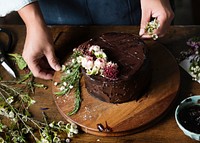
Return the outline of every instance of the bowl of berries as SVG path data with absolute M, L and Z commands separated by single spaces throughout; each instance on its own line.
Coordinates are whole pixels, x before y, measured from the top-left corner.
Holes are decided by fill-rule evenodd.
M 200 95 L 193 95 L 195 96 L 191 96 L 183 100 L 177 107 L 175 111 L 175 119 L 178 126 L 184 133 L 186 135 L 195 140 L 200 141 Z

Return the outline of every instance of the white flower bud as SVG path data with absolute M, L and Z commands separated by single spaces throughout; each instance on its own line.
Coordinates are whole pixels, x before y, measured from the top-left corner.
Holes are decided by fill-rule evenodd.
M 72 89 L 73 87 L 73 85 L 70 85 L 69 88 Z
M 63 91 L 65 88 L 65 86 L 61 86 L 60 89 L 60 91 Z
M 67 86 L 67 83 L 65 82 L 63 82 L 63 86 Z
M 72 138 L 73 137 L 73 133 L 71 132 L 70 132 L 67 134 L 69 138 Z
M 65 67 L 67 66 L 63 65 L 62 64 L 61 71 L 63 71 L 67 68 Z
M 58 82 L 54 82 L 54 86 L 57 86 L 58 84 Z
M 53 122 L 49 124 L 49 127 L 52 127 L 50 128 L 54 127 L 54 122 Z
M 92 45 L 89 49 L 90 52 L 94 51 L 95 52 L 100 51 L 100 46 L 96 45 Z

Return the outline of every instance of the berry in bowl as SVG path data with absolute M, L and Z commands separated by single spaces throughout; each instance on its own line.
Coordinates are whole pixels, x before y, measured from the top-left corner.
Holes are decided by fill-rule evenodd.
M 192 96 L 185 99 L 178 105 L 175 111 L 175 119 L 179 127 L 184 133 L 186 135 L 195 140 L 196 140 L 200 141 L 200 95 L 194 95 L 196 96 Z

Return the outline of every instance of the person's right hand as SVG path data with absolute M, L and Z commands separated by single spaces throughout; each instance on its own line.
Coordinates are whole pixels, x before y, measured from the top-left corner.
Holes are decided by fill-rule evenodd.
M 60 66 L 54 52 L 53 41 L 51 34 L 49 30 L 46 26 L 43 27 L 39 26 L 37 27 L 36 26 L 29 28 L 28 26 L 27 29 L 27 34 L 23 52 L 22 56 L 28 65 L 29 68 L 32 72 L 34 76 L 39 78 L 46 79 L 51 79 L 54 73 L 54 70 L 58 71 L 59 69 L 60 71 Z
M 54 52 L 53 41 L 52 36 L 47 26 L 44 21 L 42 14 L 39 8 L 37 1 L 26 6 L 18 11 L 19 14 L 23 20 L 26 26 L 26 30 L 27 30 L 25 43 L 23 53 L 22 55 L 24 59 L 28 65 L 29 68 L 32 72 L 34 76 L 39 78 L 46 79 L 51 79 L 53 76 L 54 70 L 60 70 L 61 68 L 58 62 Z
M 174 17 L 174 12 L 173 12 L 171 7 L 170 2 L 169 0 L 150 0 L 152 1 L 144 0 L 140 0 L 141 2 L 142 15 L 141 19 L 140 30 L 139 35 L 143 37 L 141 38 L 151 38 L 151 36 L 146 33 L 145 32 L 145 28 L 148 22 L 150 22 L 151 18 L 156 18 L 159 23 L 160 23 L 160 27 L 156 30 L 155 31 L 155 35 L 156 33 L 159 37 L 163 37 L 166 33 L 169 28 L 172 21 Z

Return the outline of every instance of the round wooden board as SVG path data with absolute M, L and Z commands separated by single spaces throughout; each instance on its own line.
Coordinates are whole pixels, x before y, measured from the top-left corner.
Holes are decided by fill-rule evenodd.
M 147 92 L 142 98 L 137 101 L 133 101 L 125 103 L 119 104 L 114 104 L 103 102 L 99 100 L 88 94 L 82 79 L 81 84 L 82 84 L 81 91 L 82 89 L 81 95 L 82 101 L 80 110 L 76 114 L 71 116 L 66 115 L 73 109 L 74 105 L 74 92 L 72 92 L 67 96 L 59 96 L 53 95 L 56 104 L 59 111 L 64 118 L 68 121 L 73 122 L 80 126 L 86 133 L 102 136 L 120 136 L 134 133 L 142 130 L 147 128 L 160 119 L 170 108 L 176 98 L 179 89 L 180 83 L 180 75 L 179 68 L 175 59 L 167 49 L 158 43 L 156 43 L 149 45 L 148 43 L 149 48 L 150 56 L 152 63 L 152 80 Z M 102 124 L 104 127 L 109 126 L 112 130 L 112 132 L 100 132 L 97 128 L 97 124 Z M 60 82 L 61 72 L 56 72 L 52 82 Z M 52 85 L 53 93 L 59 90 L 54 84 Z

